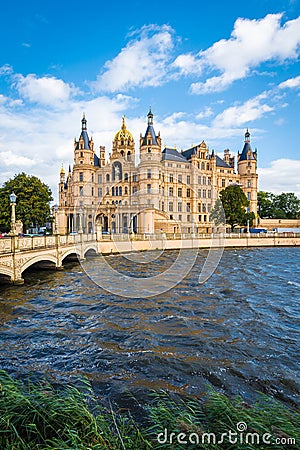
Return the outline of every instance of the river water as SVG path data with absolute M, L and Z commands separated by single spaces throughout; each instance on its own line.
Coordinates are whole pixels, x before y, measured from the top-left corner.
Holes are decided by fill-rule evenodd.
M 264 248 L 258 249 L 226 249 L 217 270 L 205 284 L 198 284 L 199 266 L 208 252 L 200 250 L 195 265 L 186 277 L 174 288 L 158 296 L 150 298 L 123 298 L 104 291 L 89 279 L 80 264 L 68 264 L 64 272 L 44 271 L 26 273 L 26 284 L 22 286 L 2 286 L 0 293 L 0 349 L 1 367 L 16 377 L 46 377 L 59 382 L 74 382 L 82 375 L 88 377 L 99 394 L 117 399 L 129 391 L 141 396 L 150 389 L 163 389 L 200 396 L 209 384 L 230 394 L 240 394 L 247 398 L 255 397 L 258 390 L 288 402 L 296 402 L 299 394 L 299 354 L 300 248 Z M 133 266 L 121 255 L 107 257 L 107 261 L 113 266 L 145 276 L 153 267 L 132 262 Z M 167 251 L 156 261 L 154 270 L 165 269 L 176 256 L 176 252 Z M 97 258 L 92 258 L 89 264 L 97 265 Z M 191 251 L 185 250 L 187 261 Z

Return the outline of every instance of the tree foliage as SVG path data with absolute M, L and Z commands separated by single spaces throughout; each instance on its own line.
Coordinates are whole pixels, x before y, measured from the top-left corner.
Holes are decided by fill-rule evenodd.
M 50 188 L 35 176 L 28 175 L 23 172 L 6 182 L 0 190 L 0 229 L 3 231 L 10 228 L 11 216 L 10 195 L 13 191 L 17 196 L 16 205 L 16 219 L 22 220 L 24 229 L 25 230 L 32 226 L 43 226 L 50 217 L 50 201 L 53 200 Z
M 283 193 L 279 195 L 274 194 L 269 192 L 260 191 L 258 194 L 258 213 L 261 218 L 267 218 L 290 219 L 296 219 L 300 217 L 300 201 L 298 197 L 293 193 Z
M 220 199 L 222 203 L 223 208 L 226 219 L 226 223 L 230 225 L 232 230 L 239 225 L 245 225 L 247 222 L 246 207 L 249 206 L 249 202 L 246 196 L 242 190 L 239 186 L 229 186 L 220 192 Z

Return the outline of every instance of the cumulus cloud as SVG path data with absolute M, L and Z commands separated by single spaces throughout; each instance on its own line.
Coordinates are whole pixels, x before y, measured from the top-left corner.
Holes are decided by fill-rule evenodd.
M 24 167 L 30 167 L 36 164 L 36 161 L 33 160 L 24 156 L 21 156 L 16 154 L 11 151 L 2 151 L 4 152 L 0 152 L 0 154 L 1 164 L 5 166 L 17 166 L 21 168 Z
M 222 127 L 240 126 L 251 122 L 260 118 L 266 114 L 274 110 L 274 108 L 266 103 L 268 96 L 267 92 L 261 94 L 248 100 L 244 103 L 240 105 L 232 106 L 226 109 L 221 113 L 216 116 L 213 122 L 215 126 Z
M 300 160 L 284 159 L 277 159 L 279 160 L 272 161 L 270 167 L 264 168 L 258 168 L 259 182 L 259 188 L 260 190 L 273 192 L 277 194 L 284 192 L 293 192 L 300 197 L 300 184 L 299 180 L 300 166 Z
M 205 107 L 203 111 L 200 112 L 196 115 L 196 119 L 201 120 L 201 119 L 211 117 L 213 114 L 213 112 L 211 108 L 209 107 Z
M 0 67 L 0 75 L 4 75 L 11 74 L 13 71 L 12 66 L 8 64 L 6 64 Z
M 254 20 L 242 18 L 237 19 L 234 25 L 234 28 L 229 39 L 222 39 L 215 43 L 209 48 L 194 55 L 190 53 L 185 55 L 179 55 L 172 65 L 183 75 L 203 74 L 204 69 L 217 72 L 217 74 L 210 77 L 203 81 L 194 82 L 191 86 L 191 91 L 196 94 L 202 94 L 210 92 L 217 92 L 226 88 L 232 83 L 249 75 L 254 68 L 265 62 L 275 60 L 280 63 L 282 63 L 289 59 L 295 59 L 299 56 L 300 34 L 300 16 L 296 19 L 288 21 L 281 26 L 281 22 L 283 14 L 269 14 L 262 19 Z
M 289 89 L 299 88 L 300 86 L 300 76 L 296 76 L 298 77 L 291 78 L 279 84 L 278 88 L 282 89 L 291 88 Z
M 107 61 L 104 67 L 104 73 L 98 76 L 97 81 L 93 84 L 94 88 L 101 91 L 114 92 L 130 88 L 136 86 L 158 86 L 162 84 L 168 71 L 168 65 L 174 45 L 173 38 L 174 33 L 171 27 L 167 26 L 150 25 L 142 27 L 141 31 L 131 35 L 131 39 L 128 43 L 114 59 Z
M 20 95 L 27 100 L 33 103 L 38 103 L 43 105 L 58 106 L 66 102 L 74 95 L 78 93 L 78 89 L 60 79 L 48 76 L 38 78 L 35 74 L 28 74 L 26 77 L 18 73 L 15 77 L 15 85 Z

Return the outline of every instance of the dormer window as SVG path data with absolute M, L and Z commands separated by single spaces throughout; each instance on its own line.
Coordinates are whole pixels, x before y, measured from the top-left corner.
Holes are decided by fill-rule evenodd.
M 82 159 L 83 155 L 83 152 L 80 152 L 80 156 Z M 81 146 L 81 148 L 82 148 L 82 147 Z
M 151 149 L 152 148 L 148 147 L 148 153 L 151 153 Z
M 148 139 L 148 145 L 151 145 L 151 139 Z

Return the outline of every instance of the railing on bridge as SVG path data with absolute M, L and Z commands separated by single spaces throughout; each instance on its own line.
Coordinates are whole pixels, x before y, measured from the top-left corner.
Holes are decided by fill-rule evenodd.
M 84 242 L 91 242 L 96 241 L 96 234 L 69 234 L 67 235 L 57 235 L 35 236 L 20 237 L 16 236 L 12 237 L 10 236 L 4 237 L 0 239 L 0 254 L 12 253 L 16 249 L 22 251 L 26 251 L 47 248 L 53 248 L 57 246 L 63 246 L 75 245 Z M 169 240 L 192 239 L 210 239 L 216 236 L 220 236 L 220 234 L 215 234 L 168 233 L 159 232 L 151 234 L 149 233 L 139 234 L 104 234 L 100 237 L 100 241 L 121 241 L 136 240 L 140 241 L 147 240 L 160 240 L 165 239 Z M 221 236 L 227 239 L 234 238 L 247 238 L 251 239 L 256 238 L 273 238 L 278 237 L 291 238 L 300 237 L 300 233 L 293 233 L 289 232 L 279 233 L 233 233 L 225 233 Z

